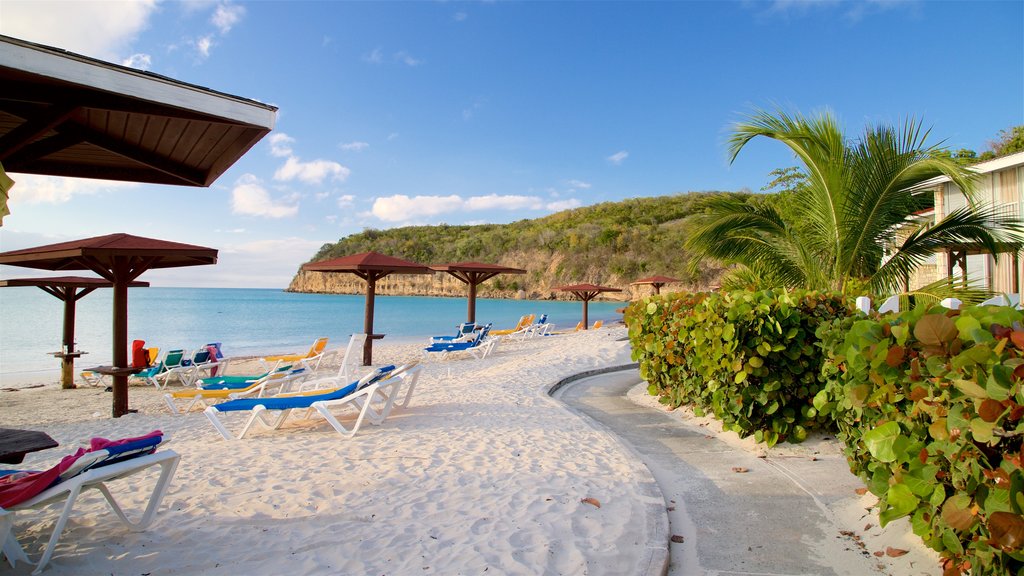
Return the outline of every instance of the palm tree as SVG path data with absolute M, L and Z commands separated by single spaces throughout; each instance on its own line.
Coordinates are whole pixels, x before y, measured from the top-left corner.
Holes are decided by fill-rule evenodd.
M 943 245 L 976 242 L 995 254 L 997 243 L 1013 239 L 1021 230 L 1020 224 L 989 209 L 977 209 L 973 204 L 949 214 L 942 221 L 915 226 L 908 237 L 883 261 L 886 245 L 893 242 L 895 229 L 913 225 L 909 217 L 932 204 L 931 191 L 912 193 L 907 190 L 935 177 L 946 176 L 971 199 L 975 183 L 971 172 L 940 153 L 944 148 L 924 144 L 930 132 L 912 120 L 897 128 L 883 125 L 868 127 L 858 141 L 848 140 L 829 111 L 810 118 L 780 112 L 758 111 L 737 124 L 729 141 L 730 164 L 749 142 L 760 135 L 786 144 L 802 164 L 807 181 L 793 192 L 798 214 L 782 212 L 769 202 L 747 202 L 722 195 L 709 201 L 686 245 L 700 254 L 742 266 L 734 280 L 757 283 L 762 287 L 798 287 L 843 291 L 853 281 L 877 294 L 898 293 L 907 276 Z

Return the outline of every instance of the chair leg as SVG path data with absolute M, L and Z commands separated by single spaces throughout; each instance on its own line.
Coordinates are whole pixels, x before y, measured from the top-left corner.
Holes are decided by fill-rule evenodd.
M 134 522 L 129 519 L 103 482 L 96 486 L 102 492 L 108 504 L 122 522 L 134 531 L 141 531 L 148 527 L 152 522 L 159 506 L 168 488 L 180 459 L 179 455 L 173 452 L 167 451 L 162 453 L 165 457 L 158 462 L 161 468 L 160 474 L 145 510 L 139 520 Z
M 13 525 L 14 513 L 0 510 L 0 544 L 2 544 L 0 551 L 6 558 L 12 568 L 14 568 L 17 561 L 22 561 L 26 563 L 30 563 L 29 559 L 14 535 L 13 530 Z
M 178 410 L 174 403 L 174 400 L 171 394 L 167 393 L 168 394 L 164 394 L 164 399 L 170 410 L 172 414 L 179 414 Z
M 43 554 L 37 566 L 31 574 L 35 575 L 39 574 L 52 557 L 55 547 L 68 520 L 75 501 L 81 490 L 80 486 L 76 486 L 69 492 L 61 514 L 56 524 Z

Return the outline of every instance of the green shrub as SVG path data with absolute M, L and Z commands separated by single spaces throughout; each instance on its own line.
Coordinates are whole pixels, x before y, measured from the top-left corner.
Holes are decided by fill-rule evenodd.
M 828 384 L 814 399 L 815 408 L 835 419 L 853 472 L 859 475 L 879 500 L 881 524 L 907 515 L 916 534 L 943 556 L 946 574 L 1021 574 L 1024 570 L 1024 482 L 1022 445 L 1024 408 L 1024 332 L 1021 328 L 1022 312 L 1002 307 L 968 307 L 959 312 L 924 308 L 873 319 L 844 319 L 819 328 L 819 337 L 828 358 L 821 371 Z
M 849 315 L 850 311 L 843 296 L 801 291 L 769 291 L 741 291 L 725 294 L 674 294 L 650 297 L 632 304 L 627 310 L 626 318 L 633 350 L 633 359 L 639 362 L 641 374 L 649 384 L 649 391 L 671 406 L 690 404 L 699 415 L 709 412 L 721 420 L 725 429 L 734 431 L 743 437 L 751 435 L 770 446 L 781 440 L 799 442 L 805 439 L 809 430 L 828 424 L 811 402 L 820 389 L 821 353 L 816 346 L 816 330 L 822 322 Z

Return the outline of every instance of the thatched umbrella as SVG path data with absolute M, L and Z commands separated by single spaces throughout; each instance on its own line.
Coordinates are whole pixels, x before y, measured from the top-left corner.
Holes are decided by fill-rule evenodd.
M 390 274 L 433 274 L 432 270 L 424 265 L 373 252 L 367 252 L 323 261 L 304 264 L 301 269 L 308 271 L 335 273 L 351 273 L 363 279 L 367 282 L 365 298 L 364 331 L 367 337 L 364 343 L 363 364 L 367 366 L 372 365 L 372 340 L 384 337 L 373 333 L 373 322 L 376 282 Z
M 582 319 L 583 329 L 588 329 L 588 302 L 603 292 L 621 292 L 621 289 L 590 284 L 578 284 L 556 287 L 556 290 L 564 291 L 573 293 L 576 298 L 582 300 L 583 304 L 582 312 L 583 316 Z
M 64 302 L 63 335 L 63 345 L 61 351 L 52 354 L 62 360 L 62 374 L 61 378 L 62 388 L 67 389 L 75 388 L 74 381 L 74 360 L 85 353 L 74 349 L 75 318 L 77 301 L 97 289 L 113 287 L 113 282 L 100 278 L 66 276 L 60 277 L 26 278 L 20 279 L 0 280 L 0 287 L 35 286 L 56 297 Z M 128 287 L 148 287 L 150 283 L 137 281 L 128 283 Z
M 653 276 L 651 277 L 639 279 L 631 283 L 631 285 L 652 285 L 655 294 L 660 294 L 660 289 L 664 284 L 675 283 L 682 281 L 674 278 L 663 276 Z
M 473 262 L 460 262 L 429 267 L 433 270 L 445 272 L 468 285 L 467 322 L 475 322 L 476 297 L 478 285 L 500 274 L 525 274 L 526 270 L 485 263 Z
M 215 264 L 217 260 L 217 250 L 210 248 L 119 233 L 110 235 L 0 253 L 0 264 L 55 271 L 72 270 L 91 270 L 113 285 L 113 366 L 100 370 L 113 376 L 113 417 L 119 417 L 128 412 L 127 380 L 132 371 L 128 366 L 128 286 L 148 269 Z

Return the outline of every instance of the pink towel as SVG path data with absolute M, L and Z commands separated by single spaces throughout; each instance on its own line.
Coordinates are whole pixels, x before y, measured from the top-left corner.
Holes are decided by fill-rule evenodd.
M 80 448 L 74 453 L 63 458 L 59 464 L 48 470 L 39 472 L 25 471 L 15 473 L 0 477 L 0 508 L 6 508 L 25 501 L 35 496 L 56 483 L 60 476 L 64 472 L 79 458 L 86 453 L 124 444 L 130 442 L 163 435 L 161 431 L 157 430 L 143 436 L 132 438 L 127 438 L 113 441 L 101 438 L 92 438 L 88 449 Z

